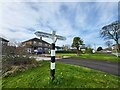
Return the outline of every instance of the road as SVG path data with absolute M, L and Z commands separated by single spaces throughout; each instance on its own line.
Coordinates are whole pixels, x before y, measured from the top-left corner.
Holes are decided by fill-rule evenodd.
M 55 61 L 60 62 L 70 64 L 82 66 L 97 70 L 98 70 L 109 73 L 115 75 L 120 76 L 120 61 L 119 63 L 117 62 L 113 62 L 100 60 L 96 60 L 82 59 L 73 58 L 70 58 L 66 59 L 60 59 Z

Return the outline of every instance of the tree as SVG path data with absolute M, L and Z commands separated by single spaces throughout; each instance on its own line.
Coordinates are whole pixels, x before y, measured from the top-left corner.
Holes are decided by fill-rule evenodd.
M 87 48 L 91 48 L 91 45 L 89 44 L 88 43 Z
M 84 40 L 80 39 L 80 37 L 74 37 L 72 45 L 72 47 L 76 47 L 77 51 L 77 55 L 79 55 L 79 49 L 80 45 L 84 44 L 83 43 L 83 41 Z
M 109 49 L 110 47 L 113 43 L 110 41 L 106 41 L 105 43 L 108 47 Z
M 11 39 L 8 44 L 9 46 L 13 46 L 18 47 L 21 45 L 21 42 L 16 41 L 15 39 Z
M 101 48 L 103 47 L 98 47 L 97 50 L 98 51 L 104 50 Z
M 63 49 L 67 51 L 69 49 L 67 45 L 63 45 L 63 47 L 62 45 Z
M 120 21 L 116 21 L 112 23 L 103 27 L 102 28 L 100 31 L 101 37 L 105 39 L 105 40 L 108 39 L 106 40 L 111 39 L 112 39 L 116 42 L 116 46 L 117 50 L 119 50 L 119 46 L 117 45 L 119 45 L 120 33 Z

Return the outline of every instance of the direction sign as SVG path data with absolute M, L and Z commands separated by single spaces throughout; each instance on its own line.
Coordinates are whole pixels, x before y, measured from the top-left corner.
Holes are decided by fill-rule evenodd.
M 56 39 L 62 40 L 66 40 L 66 38 L 62 36 L 56 35 L 55 36 L 56 32 L 54 31 L 53 30 L 52 34 L 47 33 L 39 31 L 35 32 L 35 35 L 39 37 L 44 37 L 53 39 L 51 38 L 56 37 Z

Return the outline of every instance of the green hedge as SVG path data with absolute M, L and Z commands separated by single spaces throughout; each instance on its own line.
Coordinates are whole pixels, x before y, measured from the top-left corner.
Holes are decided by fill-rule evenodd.
M 4 57 L 3 58 L 3 62 L 2 60 L 3 64 L 4 64 L 4 63 L 12 65 L 16 65 L 27 64 L 31 64 L 35 63 L 34 60 L 28 57 L 18 56 L 20 57 L 16 56 L 6 56 Z
M 116 50 L 112 50 L 113 53 L 116 53 Z M 120 53 L 120 49 L 118 52 Z
M 93 53 L 93 49 L 89 48 L 90 49 L 86 49 L 85 52 L 85 53 L 89 53 L 87 54 L 92 53 Z
M 38 64 L 38 62 L 33 58 L 31 58 L 23 56 L 16 56 L 12 55 L 14 56 L 10 55 L 12 56 L 4 56 L 2 59 L 2 73 L 4 73 L 11 70 L 13 66 L 21 66 L 21 65 L 25 67 L 28 65 L 35 66 L 39 65 Z
M 64 50 L 60 51 L 56 51 L 56 53 L 77 53 L 77 50 L 69 50 L 65 51 L 67 50 Z
M 75 53 L 76 55 L 77 51 L 78 50 L 66 50 L 68 51 L 64 50 L 60 50 L 62 51 L 56 51 L 56 53 Z M 90 48 L 88 49 L 86 49 L 85 52 L 81 52 L 83 51 L 79 50 L 79 53 L 94 53 L 92 51 L 94 50 Z

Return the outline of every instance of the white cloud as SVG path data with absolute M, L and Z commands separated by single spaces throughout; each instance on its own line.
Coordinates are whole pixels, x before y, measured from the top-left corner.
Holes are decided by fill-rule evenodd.
M 67 40 L 65 41 L 59 41 L 55 44 L 60 45 L 67 44 L 71 45 L 72 43 L 72 39 L 76 36 L 80 36 L 85 42 L 85 44 L 89 44 L 89 43 L 93 44 L 94 42 L 100 44 L 98 43 L 102 43 L 103 45 L 103 40 L 99 38 L 98 39 L 100 27 L 101 28 L 104 25 L 110 23 L 116 19 L 117 12 L 115 13 L 114 13 L 117 7 L 117 3 L 84 3 L 87 5 L 83 5 L 83 3 L 41 3 L 26 2 L 26 3 L 13 2 L 9 3 L 4 3 L 0 4 L 2 12 L 1 11 L 2 17 L 1 16 L 2 22 L 0 22 L 1 27 L 3 27 L 0 30 L 0 34 L 7 37 L 11 39 L 14 39 L 22 41 L 35 37 L 34 32 L 39 30 L 50 33 L 52 30 L 52 29 L 56 30 L 56 33 L 67 37 Z M 45 40 L 51 43 L 51 41 L 50 39 L 42 38 Z
M 2 0 L 4 1 L 0 1 L 3 2 L 119 2 L 119 0 Z

